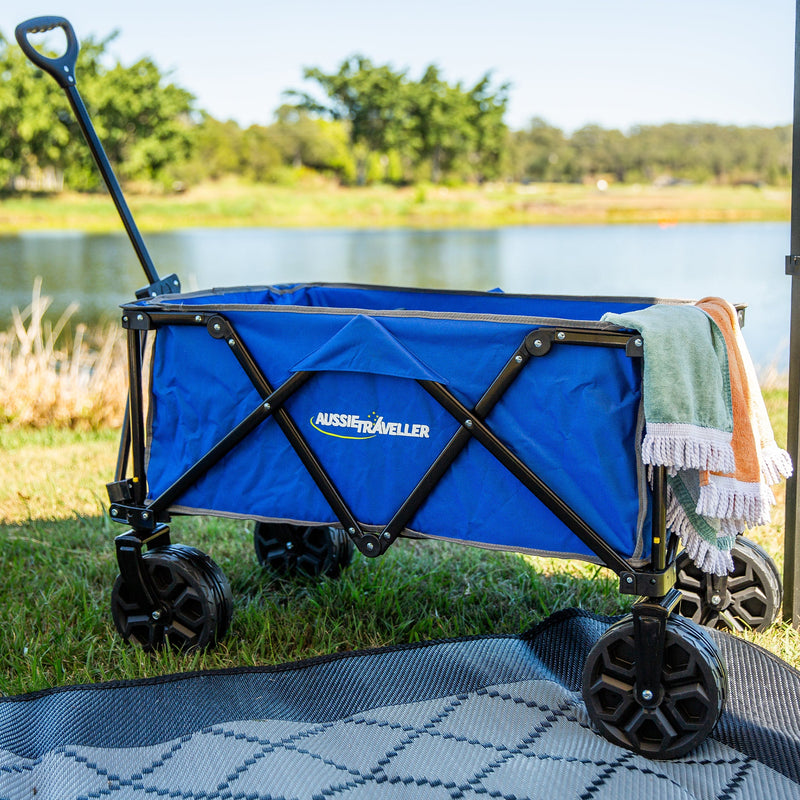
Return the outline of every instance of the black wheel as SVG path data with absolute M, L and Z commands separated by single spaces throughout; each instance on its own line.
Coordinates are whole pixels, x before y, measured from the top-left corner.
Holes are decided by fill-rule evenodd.
M 195 548 L 178 544 L 149 549 L 143 556 L 144 564 L 157 594 L 158 608 L 142 607 L 120 575 L 116 578 L 112 593 L 112 615 L 117 629 L 124 639 L 150 651 L 160 648 L 168 642 L 171 646 L 185 650 L 212 646 L 224 636 L 231 622 L 233 605 L 230 586 L 223 572 L 208 556 Z
M 781 577 L 776 566 L 768 554 L 755 542 L 740 536 L 732 550 L 734 568 L 727 578 L 727 586 L 719 591 L 713 591 L 710 576 L 703 572 L 694 564 L 685 551 L 680 554 L 676 562 L 676 587 L 681 591 L 683 596 L 678 609 L 680 614 L 705 627 L 734 631 L 749 629 L 760 631 L 766 630 L 776 619 L 780 610 L 783 593 Z
M 312 576 L 337 577 L 342 569 L 351 563 L 354 551 L 353 542 L 343 529 L 325 526 L 303 527 L 280 523 L 257 522 L 254 531 L 254 544 L 258 563 L 284 574 L 301 573 Z
M 583 670 L 582 692 L 589 716 L 602 735 L 611 742 L 652 759 L 668 759 L 682 756 L 704 741 L 715 725 L 722 711 L 727 693 L 727 674 L 716 647 L 704 630 L 676 614 L 667 619 L 663 671 L 654 707 L 646 707 L 639 701 L 635 677 L 637 656 L 634 643 L 634 619 L 628 615 L 607 629 L 590 652 Z

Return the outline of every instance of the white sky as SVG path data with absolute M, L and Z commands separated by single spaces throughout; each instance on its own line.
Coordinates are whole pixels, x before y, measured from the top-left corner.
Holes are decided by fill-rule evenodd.
M 436 62 L 449 82 L 475 83 L 486 70 L 493 70 L 497 83 L 508 81 L 512 85 L 506 121 L 514 128 L 523 127 L 532 116 L 540 116 L 569 132 L 589 122 L 625 130 L 637 123 L 705 121 L 739 124 L 777 125 L 792 122 L 795 3 L 790 0 L 671 0 L 659 3 L 642 0 L 363 0 L 214 0 L 136 0 L 127 4 L 99 0 L 48 0 L 47 4 L 27 0 L 1 0 L 0 31 L 12 41 L 15 24 L 36 15 L 57 14 L 70 19 L 79 38 L 91 34 L 101 37 L 119 28 L 120 34 L 110 51 L 127 64 L 147 54 L 177 83 L 196 95 L 198 106 L 220 119 L 235 118 L 240 124 L 269 123 L 287 88 L 311 89 L 302 80 L 303 66 L 318 66 L 332 72 L 348 56 L 357 52 L 419 78 L 425 66 Z

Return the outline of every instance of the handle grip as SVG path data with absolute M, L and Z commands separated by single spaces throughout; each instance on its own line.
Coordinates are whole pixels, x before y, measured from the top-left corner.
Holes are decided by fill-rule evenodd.
M 63 17 L 53 16 L 42 16 L 25 21 L 16 26 L 15 33 L 16 40 L 28 59 L 38 67 L 50 74 L 63 89 L 75 85 L 74 72 L 79 50 L 78 40 L 69 21 Z M 67 40 L 66 52 L 62 55 L 54 58 L 46 57 L 33 47 L 27 36 L 32 33 L 43 33 L 59 27 L 63 29 Z

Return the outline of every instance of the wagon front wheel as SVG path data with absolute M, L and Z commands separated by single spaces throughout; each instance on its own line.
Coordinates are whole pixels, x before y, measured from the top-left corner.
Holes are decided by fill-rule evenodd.
M 722 584 L 723 588 L 715 590 L 711 582 L 713 578 L 700 570 L 683 550 L 676 561 L 676 586 L 681 592 L 683 597 L 678 608 L 680 614 L 705 627 L 733 631 L 753 630 L 762 631 L 770 627 L 777 617 L 781 606 L 783 593 L 780 573 L 769 555 L 756 543 L 740 535 L 731 552 L 734 568 Z
M 115 626 L 122 637 L 148 651 L 156 650 L 167 644 L 182 650 L 192 650 L 212 646 L 225 635 L 232 617 L 232 593 L 227 579 L 217 564 L 201 551 L 185 545 L 172 544 L 148 550 L 142 557 L 143 564 L 155 592 L 157 604 L 155 608 L 143 606 L 136 594 L 120 575 L 116 580 L 112 591 L 111 608 Z
M 273 523 L 257 522 L 254 531 L 254 545 L 257 558 L 260 564 L 282 574 L 300 573 L 311 576 L 337 577 L 342 569 L 351 563 L 354 552 L 353 542 L 343 529 L 326 526 L 296 526 L 283 523 Z
M 636 682 L 636 652 L 633 615 L 628 615 L 607 629 L 590 652 L 583 670 L 582 692 L 589 716 L 601 734 L 613 743 L 652 759 L 668 759 L 680 757 L 701 744 L 714 727 L 722 711 L 727 693 L 727 674 L 716 647 L 704 630 L 682 617 L 673 614 L 666 622 L 666 635 L 661 678 L 655 693 L 655 702 L 646 703 L 640 700 Z

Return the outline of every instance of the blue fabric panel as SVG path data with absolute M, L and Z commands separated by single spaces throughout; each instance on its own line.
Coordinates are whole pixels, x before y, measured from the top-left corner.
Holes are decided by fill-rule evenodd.
M 361 523 L 385 525 L 457 429 L 457 424 L 412 378 L 435 375 L 469 408 L 474 405 L 533 326 L 480 319 L 464 320 L 315 313 L 251 309 L 224 311 L 275 388 L 303 363 L 319 369 L 285 406 Z M 532 359 L 489 417 L 489 427 L 623 556 L 633 555 L 639 502 L 636 468 L 636 416 L 639 400 L 638 362 L 615 349 L 555 344 L 548 356 Z M 176 326 L 159 329 L 155 342 L 152 396 L 152 437 L 148 473 L 150 497 L 157 496 L 259 404 L 260 398 L 224 342 L 212 339 L 203 328 Z M 460 456 L 409 526 L 426 534 L 507 547 L 589 555 L 588 548 L 474 440 Z M 271 418 L 182 496 L 177 505 L 213 512 L 314 522 L 335 522 L 329 506 Z M 357 348 L 364 330 L 370 331 L 363 361 L 348 364 L 359 371 L 336 371 L 348 366 L 347 341 Z
M 446 380 L 430 370 L 412 353 L 399 342 L 374 318 L 359 314 L 346 323 L 342 329 L 320 348 L 299 362 L 292 368 L 292 372 L 312 371 L 359 372 L 433 381 L 446 384 Z
M 631 555 L 631 526 L 639 511 L 635 452 L 637 411 L 639 401 L 638 378 L 632 360 L 616 349 L 555 346 L 546 357 L 532 359 L 486 420 L 489 426 L 526 464 L 599 533 L 604 540 L 624 555 Z M 437 488 L 429 503 L 420 511 L 410 527 L 424 531 L 434 524 L 452 524 L 447 536 L 479 542 L 502 540 L 510 548 L 531 547 L 531 539 L 536 540 L 536 549 L 587 555 L 591 552 L 570 530 L 547 510 L 480 445 L 474 440 Z M 460 516 L 447 515 L 436 517 L 449 505 L 462 511 Z M 498 532 L 498 522 L 508 527 Z

